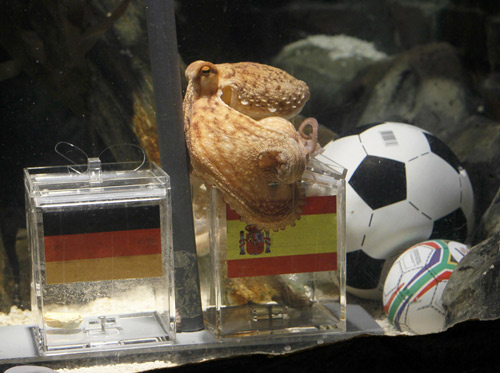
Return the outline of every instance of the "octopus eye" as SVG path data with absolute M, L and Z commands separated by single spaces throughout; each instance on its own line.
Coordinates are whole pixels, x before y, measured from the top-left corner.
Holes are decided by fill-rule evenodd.
M 211 71 L 209 66 L 203 66 L 201 69 L 201 74 L 205 76 L 209 75 L 210 71 Z

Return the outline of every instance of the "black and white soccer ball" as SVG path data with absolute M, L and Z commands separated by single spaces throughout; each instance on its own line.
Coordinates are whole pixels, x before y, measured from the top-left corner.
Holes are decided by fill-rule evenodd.
M 323 155 L 346 168 L 346 216 L 347 290 L 354 295 L 371 299 L 381 299 L 383 283 L 392 262 L 403 249 L 422 241 L 435 238 L 466 242 L 473 229 L 473 212 L 474 200 L 472 187 L 467 173 L 449 147 L 429 132 L 415 126 L 402 123 L 386 122 L 361 127 L 341 138 L 327 144 Z

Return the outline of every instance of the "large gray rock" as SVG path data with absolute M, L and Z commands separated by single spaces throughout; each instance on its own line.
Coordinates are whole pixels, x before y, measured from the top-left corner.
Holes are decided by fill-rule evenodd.
M 442 300 L 443 305 L 447 312 L 446 322 L 447 326 L 451 326 L 457 323 L 471 319 L 488 320 L 495 319 L 500 317 L 500 231 L 499 231 L 486 240 L 475 246 L 471 250 L 459 263 L 452 274 L 444 291 Z
M 412 123 L 430 131 L 446 142 L 467 127 L 464 119 L 485 110 L 479 95 L 474 95 L 460 60 L 457 50 L 447 43 L 434 43 L 423 45 L 390 57 L 379 51 L 371 43 L 343 35 L 332 37 L 317 35 L 289 45 L 273 60 L 273 64 L 284 69 L 308 84 L 311 90 L 311 99 L 304 111 L 305 115 L 315 116 L 321 123 L 335 131 L 341 133 L 357 126 L 369 123 L 391 120 Z
M 450 137 L 463 130 L 466 126 L 463 119 L 476 112 L 479 100 L 470 94 L 464 71 L 456 50 L 451 45 L 444 43 L 434 43 L 417 47 L 397 55 L 391 59 L 378 62 L 361 72 L 343 91 L 345 111 L 336 123 L 344 131 L 361 124 L 391 120 L 414 124 L 430 131 L 446 142 Z
M 272 64 L 288 72 L 297 78 L 305 81 L 308 85 L 312 96 L 303 111 L 302 115 L 313 116 L 321 123 L 334 127 L 335 122 L 338 112 L 344 110 L 344 101 L 342 89 L 363 69 L 375 62 L 387 58 L 386 54 L 377 50 L 373 44 L 354 37 L 343 35 L 330 36 L 324 35 L 314 35 L 288 45 L 272 60 Z

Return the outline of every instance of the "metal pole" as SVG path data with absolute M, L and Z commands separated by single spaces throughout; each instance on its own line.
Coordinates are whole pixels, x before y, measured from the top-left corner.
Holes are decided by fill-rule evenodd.
M 160 158 L 162 167 L 171 176 L 172 196 L 172 217 L 173 239 L 175 258 L 175 266 L 176 308 L 181 320 L 180 331 L 186 332 L 199 330 L 203 328 L 195 242 L 187 156 L 183 126 L 182 103 L 182 98 L 173 0 L 147 0 L 146 9 L 148 36 L 154 89 Z

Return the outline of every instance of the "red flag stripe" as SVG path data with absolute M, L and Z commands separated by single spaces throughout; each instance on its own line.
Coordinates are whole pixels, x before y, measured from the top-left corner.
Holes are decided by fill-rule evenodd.
M 306 205 L 302 206 L 302 210 L 301 215 L 322 214 L 327 214 L 336 213 L 336 196 L 312 196 L 306 198 Z
M 161 233 L 159 228 L 147 229 L 78 234 L 47 236 L 44 237 L 45 250 L 45 262 L 51 262 L 90 259 L 127 256 L 157 254 L 161 254 Z
M 241 259 L 228 261 L 228 278 L 258 276 L 284 274 L 291 273 L 301 273 L 336 270 L 337 266 L 337 253 L 323 253 L 317 254 L 296 255 L 275 257 Z
M 452 271 L 448 270 L 440 274 L 426 285 L 417 295 L 414 300 L 415 302 L 427 292 L 434 287 L 437 283 L 442 281 L 447 280 L 450 278 Z
M 336 213 L 336 196 L 312 196 L 310 197 L 306 197 L 306 202 L 301 208 L 302 211 L 300 215 L 327 214 Z M 239 220 L 240 216 L 228 206 L 226 206 L 226 220 Z

